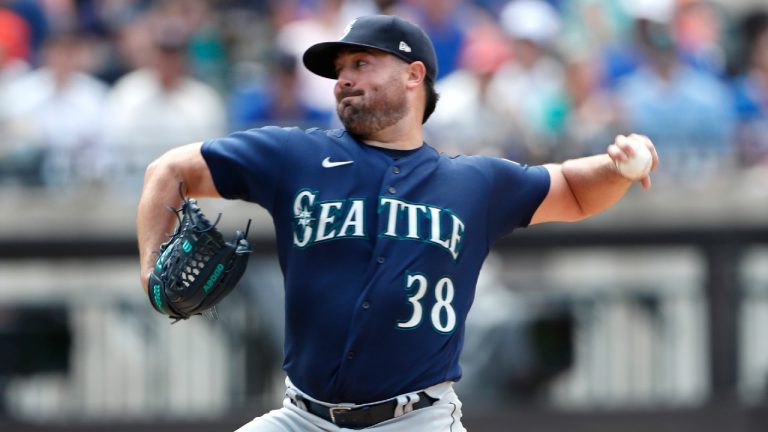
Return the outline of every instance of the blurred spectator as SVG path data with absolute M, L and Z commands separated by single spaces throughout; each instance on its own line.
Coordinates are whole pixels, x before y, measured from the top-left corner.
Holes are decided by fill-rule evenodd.
M 646 62 L 646 51 L 637 41 L 635 24 L 638 19 L 667 24 L 675 42 L 675 49 L 682 61 L 700 71 L 721 77 L 725 70 L 725 53 L 722 44 L 722 13 L 711 0 L 635 0 L 616 3 L 615 10 L 619 4 L 624 6 L 612 14 L 618 25 L 616 29 L 620 32 L 610 37 L 604 56 L 606 81 L 612 86 L 616 85 L 625 77 L 634 72 Z M 587 2 L 594 0 L 581 0 Z
M 728 154 L 733 112 L 725 109 L 730 100 L 717 80 L 723 72 L 723 5 L 707 0 L 287 0 L 282 2 L 187 0 L 54 1 L 0 0 L 0 91 L 43 60 L 39 47 L 47 34 L 63 30 L 87 30 L 88 36 L 77 44 L 89 43 L 87 64 L 78 64 L 78 73 L 87 72 L 115 85 L 111 94 L 108 142 L 132 150 L 122 159 L 138 170 L 148 159 L 174 145 L 265 123 L 336 127 L 331 81 L 308 73 L 299 61 L 305 48 L 318 40 L 338 39 L 351 19 L 369 13 L 396 13 L 421 22 L 435 42 L 440 64 L 438 91 L 443 95 L 433 119 L 427 125 L 427 138 L 446 152 L 495 154 L 528 163 L 559 160 L 601 150 L 614 133 L 640 127 L 660 140 L 661 151 L 674 159 L 684 151 Z M 756 21 L 751 24 L 749 64 L 744 65 L 734 83 L 739 155 L 746 165 L 768 158 L 764 69 Z M 668 36 L 657 37 L 655 29 L 639 38 L 636 22 L 663 23 Z M 659 46 L 665 37 L 672 41 L 673 61 L 665 62 Z M 5 121 L 0 157 L 11 152 Z M 157 27 L 176 27 L 164 36 L 156 36 Z M 497 28 L 502 28 L 507 40 L 500 44 Z M 13 145 L 28 149 L 47 147 L 17 143 Z M 697 161 L 701 157 L 680 156 L 679 160 Z M 228 119 L 221 99 L 228 100 Z
M 126 36 L 122 30 L 141 15 L 147 12 L 141 7 L 147 0 L 120 0 L 122 1 L 98 2 L 78 2 L 76 16 L 78 20 L 77 27 L 88 35 L 87 41 L 90 57 L 88 66 L 88 71 L 111 86 L 115 81 L 138 65 L 129 63 L 133 58 L 125 52 L 125 41 L 120 38 Z
M 437 57 L 438 74 L 437 79 L 447 76 L 459 66 L 459 56 L 461 48 L 465 40 L 465 32 L 471 18 L 470 7 L 464 2 L 457 0 L 419 0 L 410 2 L 416 6 L 414 20 L 418 22 L 433 42 Z
M 482 10 L 489 14 L 490 16 L 494 17 L 498 17 L 501 11 L 507 4 L 510 0 L 473 0 L 472 3 Z
M 76 14 L 77 24 L 79 28 L 88 33 L 104 35 L 109 34 L 138 15 L 138 14 L 145 13 L 150 0 L 145 0 L 94 1 L 76 1 Z
M 632 22 L 623 6 L 625 2 L 612 0 L 572 0 L 562 3 L 563 29 L 557 42 L 564 54 L 571 56 L 575 55 L 582 57 L 590 56 L 601 61 L 603 56 L 609 55 L 611 51 L 617 49 L 617 45 L 621 45 L 631 28 Z
M 623 12 L 625 13 L 626 27 L 622 37 L 615 40 L 603 54 L 603 61 L 604 77 L 608 86 L 613 89 L 627 76 L 637 71 L 646 61 L 644 48 L 639 44 L 636 35 L 636 22 L 640 20 L 646 20 L 654 22 L 669 23 L 674 13 L 674 0 L 626 0 L 621 2 Z
M 27 59 L 30 50 L 29 33 L 29 28 L 22 18 L 8 10 L 0 9 L 0 92 L 4 86 L 29 70 Z
M 170 20 L 154 23 L 148 29 L 145 22 L 136 22 L 132 31 L 150 33 L 152 45 L 148 52 L 136 51 L 137 61 L 147 61 L 148 65 L 125 75 L 115 84 L 109 96 L 110 142 L 121 155 L 123 167 L 129 175 L 141 173 L 148 162 L 170 148 L 183 144 L 199 141 L 226 133 L 226 114 L 223 102 L 217 92 L 211 87 L 190 77 L 187 66 L 187 52 L 189 37 L 185 27 L 176 21 Z
M 441 98 L 431 119 L 425 124 L 428 140 L 441 151 L 452 155 L 461 154 L 481 154 L 506 157 L 514 160 L 520 157 L 520 145 L 516 140 L 519 135 L 514 123 L 508 120 L 507 113 L 490 92 L 490 83 L 495 73 L 502 64 L 510 58 L 511 50 L 501 30 L 489 24 L 479 27 L 469 36 L 460 57 L 460 68 L 435 83 Z
M 647 17 L 638 17 L 635 25 L 637 45 L 642 52 L 645 63 L 622 82 L 618 90 L 618 95 L 626 122 L 626 130 L 631 130 L 648 135 L 655 143 L 661 159 L 665 161 L 663 172 L 685 178 L 693 172 L 699 178 L 731 166 L 733 154 L 731 143 L 733 122 L 731 98 L 726 87 L 713 75 L 692 68 L 681 60 L 669 21 L 652 20 Z
M 559 92 L 562 85 L 563 75 L 562 65 L 552 54 L 552 44 L 560 29 L 560 20 L 556 10 L 543 0 L 514 0 L 505 7 L 500 16 L 501 26 L 511 39 L 513 58 L 500 67 L 490 85 L 490 92 L 498 104 L 504 107 L 507 114 L 507 121 L 514 124 L 525 156 L 521 156 L 521 161 L 531 164 L 550 161 L 555 139 L 548 124 L 546 105 Z
M 29 58 L 31 50 L 31 32 L 28 24 L 21 16 L 10 10 L 0 8 L 0 44 L 3 48 L 5 58 L 9 60 L 15 59 L 26 60 Z
M 49 34 L 49 25 L 48 20 L 43 8 L 43 2 L 36 0 L 0 0 L 0 10 L 7 8 L 23 20 L 27 29 L 26 42 L 28 51 L 24 53 L 23 58 L 35 66 L 38 66 L 38 54 Z M 0 34 L 6 27 L 7 21 L 0 24 Z
M 558 137 L 558 145 L 553 154 L 553 160 L 565 160 L 570 158 L 581 157 L 604 152 L 613 139 L 621 130 L 617 104 L 614 95 L 602 86 L 602 71 L 600 61 L 590 55 L 574 55 L 566 64 L 563 91 L 550 101 L 546 117 L 553 131 Z
M 0 98 L 0 118 L 5 126 L 5 146 L 12 149 L 4 171 L 15 175 L 27 182 L 49 185 L 65 184 L 75 180 L 92 179 L 99 176 L 103 167 L 103 154 L 98 147 L 102 143 L 103 123 L 102 116 L 107 89 L 106 85 L 92 77 L 81 72 L 84 49 L 82 37 L 70 34 L 62 34 L 47 40 L 42 53 L 43 66 L 8 85 Z
M 51 33 L 56 34 L 64 32 L 71 32 L 77 29 L 79 23 L 78 18 L 78 7 L 74 1 L 36 1 L 40 6 L 43 15 Z
M 226 92 L 227 54 L 222 35 L 218 24 L 215 20 L 216 14 L 214 14 L 207 2 L 203 0 L 198 0 L 194 2 L 195 7 L 187 7 L 189 21 L 195 30 L 190 43 L 190 54 L 192 61 L 191 65 L 194 76 L 215 87 L 221 92 Z
M 373 0 L 375 7 L 375 13 L 386 14 L 396 14 L 397 10 L 397 5 L 399 2 L 399 0 Z
M 746 61 L 743 70 L 734 82 L 736 115 L 738 119 L 737 142 L 740 163 L 747 166 L 768 164 L 768 12 L 760 11 L 749 14 L 744 20 L 742 26 L 743 39 L 746 50 Z
M 299 60 L 291 54 L 278 51 L 270 63 L 270 69 L 265 78 L 256 64 L 244 62 L 237 65 L 236 82 L 230 100 L 230 117 L 233 129 L 237 130 L 266 125 L 297 126 L 306 128 L 313 127 L 329 127 L 331 120 L 331 113 L 327 111 L 318 111 L 305 104 L 300 97 L 298 82 Z
M 178 23 L 189 36 L 187 49 L 189 69 L 190 74 L 212 86 L 218 91 L 223 93 L 226 89 L 225 85 L 226 65 L 226 50 L 216 21 L 217 16 L 212 9 L 209 0 L 186 0 L 182 1 L 167 0 L 159 2 L 154 11 L 160 20 L 172 20 Z
M 725 73 L 725 53 L 721 43 L 721 14 L 711 0 L 677 0 L 678 6 L 674 15 L 673 22 L 675 36 L 680 54 L 687 63 L 696 68 L 720 76 Z
M 310 17 L 290 22 L 278 30 L 276 41 L 277 48 L 291 54 L 298 59 L 302 58 L 304 51 L 313 44 L 323 41 L 340 39 L 344 32 L 344 28 L 352 18 L 343 13 L 344 0 L 328 0 L 321 2 L 317 10 Z M 320 77 L 301 67 L 297 75 L 301 104 L 316 112 L 325 112 L 330 115 L 335 112 L 335 103 L 332 97 L 334 81 Z

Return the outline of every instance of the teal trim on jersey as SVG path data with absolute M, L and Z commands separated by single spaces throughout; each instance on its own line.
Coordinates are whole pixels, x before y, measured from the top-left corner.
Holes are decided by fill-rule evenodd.
M 321 240 L 317 240 L 318 233 L 316 229 L 314 235 L 315 239 L 309 245 L 320 244 L 335 240 L 344 239 L 367 239 L 368 237 L 365 224 L 366 220 L 365 208 L 366 198 L 349 198 L 342 200 L 327 200 L 318 202 L 315 208 L 320 209 L 323 204 L 332 203 L 341 203 L 341 207 L 335 213 L 343 217 L 336 218 L 332 224 L 328 226 L 330 228 L 328 232 L 337 232 L 332 237 Z M 347 220 L 347 218 L 355 202 L 362 202 L 361 214 L 358 216 L 363 230 L 363 235 L 342 235 L 341 228 Z M 315 228 L 318 228 L 321 215 L 317 217 L 318 224 Z M 354 225 L 349 226 L 354 228 Z
M 317 219 L 312 217 L 314 206 L 315 208 L 314 200 L 319 193 L 320 192 L 305 188 L 298 191 L 294 196 L 291 201 L 293 217 L 292 226 L 292 243 L 294 247 L 301 249 L 308 247 L 312 243 L 311 241 L 314 234 L 314 229 L 311 223 Z M 301 205 L 301 213 L 297 216 L 295 207 L 297 199 L 305 192 L 309 192 L 309 194 L 312 198 L 312 203 L 307 206 Z M 308 235 L 308 239 L 303 237 L 299 240 L 298 235 L 298 227 L 303 224 L 296 219 L 306 221 L 305 227 L 301 229 L 306 237 L 307 233 L 306 226 L 309 226 L 310 230 Z
M 401 327 L 397 324 L 403 324 L 408 322 L 413 316 L 415 308 L 411 299 L 418 294 L 418 290 L 411 295 L 407 295 L 405 303 L 411 307 L 411 317 L 405 320 L 398 320 L 394 326 L 395 329 L 401 331 L 412 331 L 420 328 L 424 320 L 424 308 L 421 304 L 422 316 L 417 325 L 410 327 Z M 409 292 L 413 291 L 413 288 L 408 288 L 408 280 L 410 276 L 423 276 L 426 280 L 427 285 L 425 294 L 420 298 L 419 303 L 425 298 L 429 291 L 429 279 L 425 273 L 406 271 L 404 281 L 405 286 L 402 291 Z
M 444 275 L 437 279 L 433 287 L 433 297 L 434 303 L 430 309 L 430 323 L 434 331 L 442 335 L 450 335 L 454 333 L 457 327 L 460 327 L 459 319 L 459 317 L 453 305 L 453 302 L 456 298 L 456 289 L 452 276 Z M 437 297 L 437 286 L 442 279 L 447 279 L 450 283 L 453 290 L 453 295 L 450 302 L 447 303 L 453 311 L 455 321 L 453 327 L 448 331 L 443 331 L 437 328 L 435 325 L 434 319 L 432 319 L 432 311 L 437 304 L 439 300 Z M 439 312 L 438 319 L 443 315 Z
M 315 227 L 314 240 L 310 244 L 321 243 L 333 239 L 336 235 L 337 228 L 340 227 L 339 221 L 344 205 L 344 200 L 328 200 L 318 202 L 315 208 L 317 215 Z M 321 225 L 324 232 L 320 233 Z M 323 238 L 319 239 L 322 234 Z
M 360 216 L 362 220 L 362 228 L 363 232 L 362 235 L 342 235 L 341 229 L 346 221 L 346 216 L 344 221 L 341 222 L 339 229 L 339 235 L 336 236 L 336 238 L 368 238 L 368 233 L 366 230 L 366 223 L 367 218 L 366 211 L 367 198 L 348 198 L 346 200 L 349 205 L 344 213 L 348 215 L 351 208 L 356 202 L 362 203 L 361 214 Z M 351 227 L 355 226 L 350 224 L 350 228 Z
M 302 237 L 298 243 L 307 243 L 303 245 L 297 244 L 298 234 L 297 230 L 301 224 L 295 220 L 300 218 L 294 212 L 293 231 L 293 247 L 300 249 L 305 249 L 314 245 L 342 239 L 368 239 L 369 237 L 366 228 L 366 198 L 345 198 L 347 199 L 315 201 L 308 207 L 302 207 L 302 212 L 308 213 L 302 218 L 305 219 L 311 230 L 308 239 Z M 357 218 L 362 228 L 362 235 L 343 235 L 341 229 L 346 222 L 355 203 L 360 203 L 360 214 Z M 319 224 L 322 216 L 321 212 L 324 204 L 341 204 L 327 216 L 333 217 L 333 222 L 325 226 L 324 235 L 332 232 L 334 233 L 332 237 L 317 240 Z M 303 188 L 296 193 L 292 201 L 294 204 L 299 196 L 305 192 L 309 192 L 315 199 L 320 192 L 307 188 Z M 346 231 L 354 228 L 355 224 L 350 224 Z
M 459 236 L 460 238 L 457 245 L 455 257 L 451 249 L 431 240 L 428 235 L 423 235 L 420 231 L 421 225 L 417 222 L 417 238 L 409 237 L 406 235 L 401 235 L 396 232 L 396 235 L 390 235 L 386 233 L 386 229 L 378 234 L 378 238 L 387 238 L 395 240 L 403 240 L 419 242 L 436 246 L 448 252 L 454 260 L 458 259 L 464 242 L 463 239 L 466 226 L 462 220 L 450 209 L 418 202 L 412 202 L 396 198 L 384 196 L 378 196 L 378 202 L 377 213 L 381 216 L 384 205 L 382 202 L 383 199 L 400 202 L 409 205 L 425 206 L 427 210 L 422 217 L 431 220 L 432 216 L 428 209 L 438 209 L 441 213 L 443 212 L 451 218 L 454 218 L 460 222 L 463 227 Z M 407 226 L 407 216 L 404 211 L 402 214 L 398 211 L 396 226 L 403 219 Z M 385 203 L 391 206 L 391 203 Z M 449 226 L 453 227 L 453 223 Z
M 407 271 L 405 277 L 405 282 L 406 286 L 403 291 L 413 291 L 408 286 L 408 281 L 411 276 L 423 276 L 426 286 L 422 295 L 415 302 L 411 300 L 418 295 L 419 291 L 407 296 L 406 303 L 412 307 L 412 316 L 407 320 L 398 320 L 395 326 L 395 330 L 408 331 L 418 329 L 425 320 L 429 321 L 432 328 L 437 334 L 449 336 L 453 334 L 458 326 L 460 327 L 459 317 L 453 304 L 453 301 L 456 297 L 456 288 L 452 278 L 446 275 L 442 276 L 435 281 L 430 280 L 426 274 L 419 272 L 413 272 Z M 448 314 L 446 310 L 451 310 L 455 321 L 449 331 L 444 331 L 437 328 L 433 314 L 433 310 L 441 303 L 447 305 L 447 308 L 439 307 L 437 317 L 439 324 L 443 324 L 441 320 L 444 314 Z M 437 286 L 444 279 L 448 281 L 453 291 L 450 301 L 441 300 L 437 296 Z M 416 311 L 416 302 L 421 310 L 421 315 L 417 325 L 409 327 L 401 327 L 400 325 L 406 323 L 415 317 Z M 445 313 L 439 312 L 445 309 Z M 448 320 L 448 315 L 444 317 Z

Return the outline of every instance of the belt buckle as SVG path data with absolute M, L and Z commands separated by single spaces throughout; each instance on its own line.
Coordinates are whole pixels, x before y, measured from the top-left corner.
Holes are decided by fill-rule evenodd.
M 336 414 L 339 413 L 345 413 L 351 410 L 352 409 L 351 407 L 339 406 L 332 406 L 334 407 L 329 407 L 329 411 L 331 420 L 334 423 L 336 423 Z

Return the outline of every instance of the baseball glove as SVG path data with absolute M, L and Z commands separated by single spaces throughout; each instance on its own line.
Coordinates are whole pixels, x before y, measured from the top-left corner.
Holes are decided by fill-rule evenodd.
M 180 209 L 172 209 L 179 219 L 178 226 L 168 241 L 161 245 L 158 258 L 148 281 L 148 293 L 150 302 L 157 311 L 168 316 L 176 322 L 207 311 L 213 312 L 212 308 L 231 292 L 245 271 L 251 249 L 246 239 L 250 223 L 250 219 L 244 233 L 237 230 L 234 240 L 226 242 L 216 226 L 222 214 L 213 224 L 209 222 L 194 199 L 187 199 L 182 195 L 183 201 Z

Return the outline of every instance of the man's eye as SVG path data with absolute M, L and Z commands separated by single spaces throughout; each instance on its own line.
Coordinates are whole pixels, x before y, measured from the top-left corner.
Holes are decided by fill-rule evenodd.
M 367 64 L 368 63 L 364 60 L 357 60 L 355 64 L 358 68 L 363 66 Z

